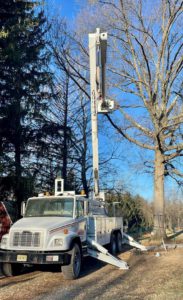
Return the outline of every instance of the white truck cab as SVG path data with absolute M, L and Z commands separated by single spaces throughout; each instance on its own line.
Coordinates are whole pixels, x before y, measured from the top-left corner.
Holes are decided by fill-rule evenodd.
M 71 260 L 71 254 L 70 252 L 76 243 L 81 257 L 82 250 L 82 246 L 86 245 L 86 238 L 87 220 L 86 216 L 87 212 L 88 202 L 84 197 L 77 196 L 73 193 L 69 193 L 65 192 L 62 196 L 58 195 L 52 196 L 47 196 L 35 197 L 28 199 L 24 216 L 12 226 L 8 234 L 4 235 L 1 242 L 0 260 L 2 263 L 2 272 L 8 276 L 14 275 L 18 271 L 19 263 L 30 264 L 46 264 L 55 263 L 63 265 L 68 265 Z
M 80 237 L 80 241 L 82 242 L 86 241 L 86 225 L 85 208 L 84 210 L 86 200 L 81 197 L 71 196 L 47 196 L 43 197 L 35 197 L 28 199 L 24 217 L 15 223 L 10 230 L 10 234 L 4 236 L 1 245 L 1 249 L 9 249 L 13 250 L 19 248 L 20 250 L 49 251 L 53 251 L 68 250 L 70 247 L 70 242 L 75 236 Z
M 121 250 L 121 245 L 123 229 L 122 218 L 108 217 L 104 208 L 105 202 L 98 200 L 89 200 L 84 197 L 77 195 L 73 192 L 69 192 L 59 191 L 62 181 L 57 179 L 55 196 L 43 196 L 33 197 L 28 199 L 25 211 L 23 218 L 14 223 L 8 234 L 4 235 L 1 242 L 0 256 L 0 260 L 2 268 L 2 273 L 6 276 L 11 276 L 17 274 L 22 264 L 34 265 L 37 264 L 58 264 L 62 266 L 62 271 L 65 277 L 69 279 L 73 279 L 78 277 L 80 272 L 81 266 L 82 256 L 89 255 L 93 256 L 99 259 L 93 249 L 99 246 L 101 251 L 101 246 L 109 244 L 111 247 L 111 252 L 115 253 Z M 106 252 L 106 249 L 102 251 Z

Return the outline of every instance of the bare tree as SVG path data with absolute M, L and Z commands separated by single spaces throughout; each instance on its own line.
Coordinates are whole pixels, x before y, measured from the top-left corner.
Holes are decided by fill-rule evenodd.
M 85 39 L 79 35 L 69 30 L 66 23 L 62 19 L 56 18 L 52 23 L 52 27 L 50 39 L 50 46 L 54 60 L 55 66 L 55 74 L 65 74 L 69 79 L 72 84 L 74 91 L 74 96 L 70 95 L 67 103 L 68 119 L 68 123 L 72 130 L 72 135 L 70 136 L 71 148 L 75 150 L 70 155 L 68 152 L 67 159 L 71 160 L 75 171 L 87 196 L 92 183 L 91 182 L 92 169 L 90 147 L 91 149 L 90 109 L 90 95 L 88 91 L 89 85 L 88 48 L 85 43 Z M 101 170 L 101 175 L 107 172 L 110 173 L 113 168 L 110 163 L 111 159 L 116 159 L 116 152 L 115 149 L 109 154 L 105 154 L 100 162 Z M 63 111 L 63 106 L 62 104 L 59 111 Z
M 76 48 L 74 40 L 69 34 L 64 20 L 58 18 L 54 18 L 51 23 L 52 24 L 50 32 L 49 41 L 50 49 L 52 53 L 55 76 L 55 86 L 56 92 L 55 107 L 52 107 L 52 113 L 54 117 L 59 123 L 59 119 L 65 129 L 63 132 L 64 133 L 62 146 L 63 150 L 62 164 L 63 178 L 67 181 L 74 180 L 78 184 L 72 188 L 82 187 L 84 190 L 87 196 L 89 192 L 89 170 L 92 166 L 90 161 L 91 157 L 88 144 L 89 144 L 89 139 L 88 137 L 90 133 L 88 107 L 89 101 L 87 91 L 85 85 L 89 83 L 84 78 L 82 74 L 82 67 L 79 63 L 79 59 L 76 59 L 78 50 Z M 68 80 L 63 80 L 64 77 Z M 67 131 L 69 127 L 70 132 Z
M 169 190 L 166 196 L 166 206 L 165 215 L 167 227 L 170 231 L 170 232 L 175 231 L 181 231 L 183 228 L 183 202 L 177 189 L 169 189 Z
M 179 177 L 183 177 L 180 166 L 183 148 L 182 137 L 182 125 L 183 117 L 182 92 L 183 82 L 182 77 L 183 59 L 182 26 L 183 0 L 157 0 L 155 4 L 144 0 L 111 0 L 107 1 L 92 1 L 95 8 L 93 18 L 89 18 L 89 10 L 87 10 L 86 26 L 80 25 L 85 33 L 101 25 L 107 29 L 111 37 L 108 74 L 112 94 L 116 96 L 122 117 L 120 121 L 118 115 L 106 116 L 110 122 L 120 135 L 141 148 L 149 150 L 154 156 L 154 230 L 157 236 L 165 236 L 165 217 L 164 184 L 165 176 L 169 175 L 180 183 Z M 62 48 L 61 63 L 66 72 L 69 72 L 71 78 L 88 98 L 88 93 L 86 88 L 88 81 L 86 64 L 88 57 L 86 40 L 76 34 L 69 36 L 74 51 L 69 52 Z
M 176 160 L 183 155 L 182 130 L 183 114 L 182 95 L 183 79 L 182 81 L 183 57 L 183 36 L 182 29 L 183 1 L 177 0 L 169 0 L 156 1 L 156 5 L 142 0 L 124 0 L 113 1 L 98 1 L 103 8 L 106 7 L 106 23 L 111 37 L 111 61 L 110 70 L 112 87 L 121 91 L 120 98 L 124 99 L 119 101 L 119 91 L 118 94 L 119 106 L 123 119 L 122 123 L 116 123 L 115 119 L 108 115 L 107 118 L 117 131 L 131 142 L 140 147 L 154 152 L 155 156 L 154 163 L 154 229 L 156 236 L 165 236 L 164 216 L 165 212 L 164 193 L 164 180 L 165 176 L 169 175 L 179 181 L 177 176 L 183 177 L 183 175 Z

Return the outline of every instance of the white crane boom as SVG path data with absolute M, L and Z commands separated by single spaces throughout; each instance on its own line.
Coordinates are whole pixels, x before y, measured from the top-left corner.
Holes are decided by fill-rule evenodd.
M 114 100 L 106 100 L 105 89 L 105 79 L 106 63 L 107 41 L 107 32 L 100 33 L 100 29 L 98 27 L 95 33 L 89 33 L 89 45 L 90 67 L 90 78 L 91 100 L 91 116 L 92 138 L 93 162 L 93 167 L 94 189 L 94 193 L 95 197 L 99 197 L 99 165 L 98 142 L 98 113 L 108 113 L 114 110 Z

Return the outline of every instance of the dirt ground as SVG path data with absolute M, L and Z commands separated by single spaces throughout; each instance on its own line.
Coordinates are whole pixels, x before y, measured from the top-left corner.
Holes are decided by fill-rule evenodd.
M 0 300 L 18 300 L 23 299 L 27 300 L 31 299 L 42 300 L 57 299 L 59 300 L 76 299 L 144 299 L 148 300 L 153 299 L 168 300 L 170 299 L 183 300 L 183 248 L 161 252 L 159 257 L 156 256 L 156 252 L 151 252 L 140 254 L 139 252 L 129 251 L 121 253 L 119 257 L 129 262 L 130 270 L 119 270 L 112 266 L 102 263 L 90 258 L 85 259 L 81 276 L 78 280 L 72 281 L 64 280 L 61 272 L 56 268 L 51 270 L 47 268 L 43 271 L 34 271 L 11 278 L 0 278 Z

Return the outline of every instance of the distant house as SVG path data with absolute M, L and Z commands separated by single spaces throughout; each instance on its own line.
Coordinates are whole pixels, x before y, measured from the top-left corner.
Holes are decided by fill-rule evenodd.
M 0 201 L 0 242 L 1 240 L 3 235 L 9 232 L 10 227 L 17 219 L 17 211 L 16 204 L 14 201 L 10 201 L 6 200 L 8 201 Z

